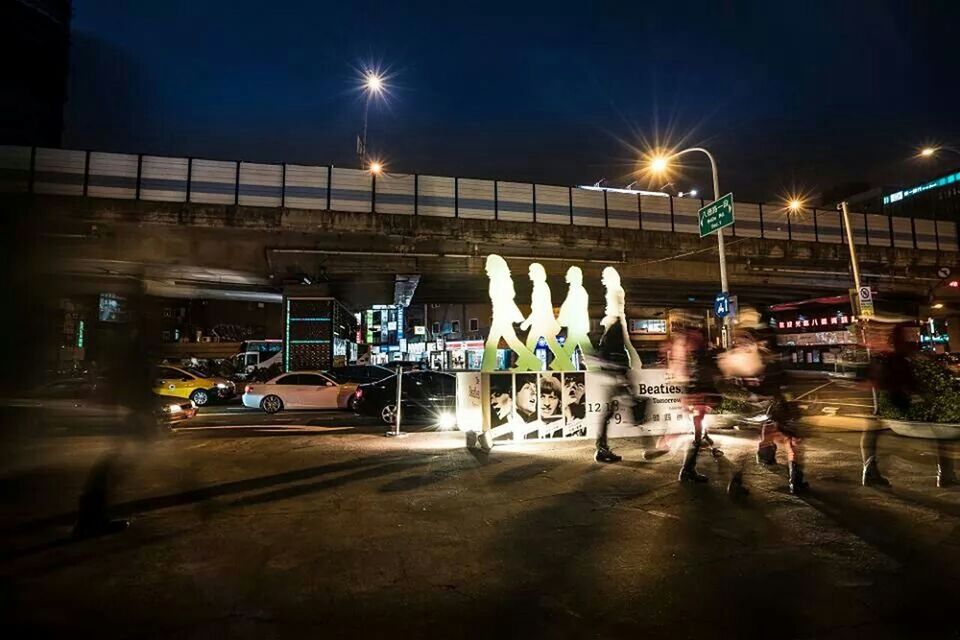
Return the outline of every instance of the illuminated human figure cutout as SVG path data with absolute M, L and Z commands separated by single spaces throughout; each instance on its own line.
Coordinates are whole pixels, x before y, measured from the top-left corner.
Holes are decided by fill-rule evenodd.
M 521 325 L 521 330 L 529 329 L 526 344 L 527 349 L 533 352 L 540 338 L 544 339 L 555 357 L 550 365 L 550 369 L 558 371 L 569 371 L 574 369 L 567 353 L 557 340 L 561 327 L 554 314 L 550 289 L 546 281 L 546 274 L 542 265 L 538 263 L 532 263 L 529 267 L 528 273 L 533 286 L 531 297 L 531 312 Z
M 625 315 L 625 292 L 622 287 L 619 273 L 612 267 L 606 267 L 602 273 L 602 282 L 606 288 L 605 300 L 606 300 L 605 314 L 601 324 L 606 330 L 619 323 L 623 332 L 623 339 L 630 362 L 631 369 L 640 370 L 642 366 L 639 356 L 631 342 Z
M 524 321 L 524 316 L 515 302 L 515 289 L 509 268 L 502 256 L 492 254 L 487 257 L 485 266 L 489 281 L 489 294 L 492 306 L 492 323 L 485 346 L 482 364 L 482 371 L 495 371 L 497 366 L 497 351 L 501 339 L 505 340 L 509 347 L 518 355 L 516 370 L 526 370 L 535 371 L 541 369 L 541 363 L 532 350 L 527 348 L 517 336 L 513 325 Z
M 569 285 L 567 296 L 559 309 L 558 323 L 567 329 L 564 347 L 569 359 L 573 361 L 577 346 L 585 356 L 594 354 L 594 350 L 588 336 L 590 327 L 589 312 L 589 296 L 582 284 L 583 278 L 582 270 L 578 267 L 573 266 L 568 269 L 565 280 Z

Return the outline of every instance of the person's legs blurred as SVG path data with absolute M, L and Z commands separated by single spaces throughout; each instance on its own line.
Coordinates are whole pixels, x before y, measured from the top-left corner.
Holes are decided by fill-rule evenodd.
M 775 432 L 775 424 L 768 422 L 761 426 L 760 435 L 760 440 L 757 451 L 757 462 L 761 464 L 771 466 L 776 464 L 776 458 L 777 446 L 773 436 Z
M 809 483 L 805 480 L 803 470 L 803 456 L 802 443 L 801 438 L 787 434 L 781 433 L 782 441 L 787 453 L 789 474 L 789 487 L 791 493 L 799 493 L 809 489 Z
M 877 446 L 879 435 L 879 430 L 871 428 L 863 432 L 860 443 L 861 457 L 863 466 L 862 477 L 862 486 L 890 486 L 890 482 L 881 474 L 878 463 L 877 450 Z
M 622 461 L 622 457 L 612 452 L 608 444 L 608 430 L 610 421 L 614 419 L 617 407 L 617 399 L 623 396 L 625 392 L 629 393 L 625 380 L 620 372 L 614 372 L 612 376 L 611 384 L 607 388 L 608 393 L 605 402 L 605 412 L 598 426 L 595 457 L 596 462 L 611 463 Z
M 708 481 L 708 477 L 696 471 L 697 456 L 702 445 L 703 421 L 706 411 L 706 407 L 701 400 L 696 400 L 690 405 L 694 430 L 694 437 L 685 454 L 678 480 L 682 482 L 691 481 L 700 483 Z
M 937 463 L 938 467 L 937 480 L 937 486 L 943 488 L 958 485 L 958 479 L 955 473 L 953 456 L 956 452 L 956 446 L 943 440 L 937 440 Z

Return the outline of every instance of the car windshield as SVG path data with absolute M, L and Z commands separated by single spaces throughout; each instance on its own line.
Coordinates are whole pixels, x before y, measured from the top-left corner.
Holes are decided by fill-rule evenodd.
M 204 378 L 208 377 L 208 375 L 196 369 L 192 368 L 183 368 L 183 370 L 192 375 L 199 378 Z
M 342 383 L 343 379 L 342 375 L 332 371 L 328 370 L 323 372 L 324 377 L 325 376 L 334 382 L 338 384 Z

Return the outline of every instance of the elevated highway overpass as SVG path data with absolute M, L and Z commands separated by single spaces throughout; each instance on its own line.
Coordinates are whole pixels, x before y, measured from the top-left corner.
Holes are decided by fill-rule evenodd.
M 36 255 L 38 265 L 94 287 L 135 276 L 146 278 L 150 291 L 166 296 L 277 300 L 286 284 L 312 282 L 356 307 L 393 301 L 398 276 L 420 275 L 413 303 L 483 302 L 488 292 L 482 263 L 489 252 L 506 256 L 514 269 L 519 300 L 530 294 L 525 274 L 528 262 L 539 261 L 545 265 L 555 291 L 564 290 L 563 275 L 569 265 L 581 266 L 594 300 L 600 297 L 599 271 L 611 264 L 621 272 L 630 303 L 672 306 L 705 306 L 719 288 L 716 241 L 695 234 L 697 201 L 643 193 L 414 175 L 371 176 L 361 171 L 331 167 L 305 167 L 7 147 L 1 147 L 0 172 L 5 215 L 44 234 Z M 789 217 L 777 206 L 737 202 L 737 226 L 727 230 L 727 256 L 731 289 L 744 303 L 765 304 L 843 291 L 850 286 L 848 253 L 838 212 L 812 209 Z M 938 268 L 958 264 L 956 226 L 950 222 L 856 214 L 852 218 L 864 280 L 878 291 L 880 299 L 920 301 L 938 280 Z

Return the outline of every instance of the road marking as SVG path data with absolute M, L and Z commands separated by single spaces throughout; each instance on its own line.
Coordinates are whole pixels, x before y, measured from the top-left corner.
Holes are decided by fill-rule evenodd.
M 246 413 L 253 415 L 256 413 L 260 413 L 256 410 L 252 409 L 248 412 L 240 410 L 229 412 L 218 412 L 216 413 L 200 412 L 196 415 L 199 417 L 235 417 L 239 414 L 242 415 Z
M 275 427 L 277 431 L 287 431 L 296 430 L 308 432 L 343 431 L 356 429 L 351 426 L 321 426 L 299 425 L 282 426 L 277 424 L 261 424 L 259 425 L 211 425 L 184 427 L 177 427 L 174 431 L 189 431 L 222 430 L 228 429 L 235 430 L 270 430 L 271 427 Z
M 809 402 L 812 404 L 829 404 L 829 405 L 856 407 L 873 409 L 873 404 L 869 404 L 847 403 L 827 400 L 823 401 L 814 400 Z
M 836 415 L 839 409 L 839 407 L 825 407 L 822 409 L 822 413 L 830 415 Z
M 793 399 L 795 401 L 800 400 L 800 399 L 828 386 L 834 384 L 834 381 L 828 381 L 828 382 L 809 391 L 798 396 Z

